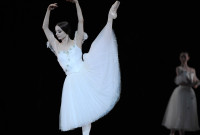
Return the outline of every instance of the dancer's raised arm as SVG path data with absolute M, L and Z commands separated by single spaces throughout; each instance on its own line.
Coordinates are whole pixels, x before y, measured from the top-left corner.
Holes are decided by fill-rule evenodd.
M 65 0 L 69 2 L 75 3 L 77 12 L 78 22 L 77 31 L 76 35 L 76 39 L 74 40 L 76 40 L 76 44 L 81 48 L 83 39 L 84 39 L 84 28 L 83 24 L 84 26 L 84 21 L 81 8 L 79 4 L 78 0 Z
M 47 9 L 43 22 L 42 28 L 49 42 L 55 51 L 57 51 L 56 44 L 55 42 L 59 43 L 58 42 L 56 38 L 55 38 L 52 32 L 49 28 L 49 24 L 50 12 L 59 6 L 57 6 L 57 3 L 56 3 L 52 3 L 54 4 L 50 4 Z

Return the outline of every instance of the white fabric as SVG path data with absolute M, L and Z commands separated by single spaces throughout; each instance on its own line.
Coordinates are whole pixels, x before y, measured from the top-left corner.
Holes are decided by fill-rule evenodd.
M 178 76 L 176 76 L 175 81 L 176 84 L 178 85 L 182 83 L 187 83 L 189 79 L 191 82 L 191 84 L 194 80 L 195 74 L 193 72 L 189 72 L 184 69 L 180 67 L 179 66 L 179 71 L 177 72 L 180 72 Z
M 179 130 L 181 129 L 187 131 L 194 131 L 199 130 L 198 116 L 197 109 L 197 105 L 196 96 L 194 90 L 191 88 L 193 87 L 180 85 L 176 87 L 172 94 L 168 103 L 164 117 L 162 123 L 162 125 L 168 128 L 169 129 L 175 129 Z M 185 71 L 183 70 L 181 74 L 176 79 L 176 83 L 178 84 L 182 82 L 180 81 L 187 82 L 187 77 L 191 82 L 193 79 L 194 75 L 195 74 L 187 71 Z
M 118 59 L 118 55 L 117 44 L 115 36 L 111 25 L 107 24 L 102 30 L 93 42 L 89 51 L 87 54 L 84 54 L 84 61 L 81 60 L 82 52 L 80 48 L 76 44 L 70 48 L 71 49 L 67 52 L 62 51 L 57 54 L 58 61 L 65 72 L 67 76 L 64 82 L 62 94 L 60 113 L 60 130 L 66 131 L 89 124 L 97 120 L 107 114 L 114 106 L 119 99 L 120 95 L 120 71 Z
M 79 72 L 79 71 L 83 64 L 82 57 L 82 52 L 80 48 L 75 44 L 69 48 L 67 52 L 63 51 L 58 52 L 57 57 L 57 59 L 60 65 L 66 74 L 67 75 L 68 73 L 68 75 L 73 72 Z
M 56 53 L 52 46 L 48 41 L 46 44 L 48 49 L 49 47 L 51 51 L 56 55 Z

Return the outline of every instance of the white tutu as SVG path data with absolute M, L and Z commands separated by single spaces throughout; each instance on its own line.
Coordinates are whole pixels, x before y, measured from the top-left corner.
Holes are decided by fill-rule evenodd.
M 197 105 L 196 96 L 192 87 L 179 85 L 181 86 L 176 87 L 170 98 L 162 123 L 162 125 L 169 129 L 174 129 L 179 130 L 181 129 L 187 131 L 194 131 L 199 130 L 198 118 L 197 109 Z M 187 72 L 183 72 L 183 74 L 181 75 L 176 77 L 175 81 L 176 83 L 180 83 L 181 81 L 186 82 L 186 76 L 187 78 L 192 80 L 193 74 Z
M 95 121 L 107 114 L 114 106 L 118 100 L 120 96 L 120 71 L 118 59 L 117 42 L 111 25 L 107 24 L 99 34 L 96 38 L 92 44 L 90 49 L 88 53 L 84 54 L 83 61 L 81 60 L 82 52 L 80 48 L 76 45 L 71 48 L 69 52 L 61 52 L 57 55 L 58 61 L 65 72 L 67 76 L 64 82 L 62 96 L 60 112 L 60 130 L 67 131 L 79 127 L 86 125 Z

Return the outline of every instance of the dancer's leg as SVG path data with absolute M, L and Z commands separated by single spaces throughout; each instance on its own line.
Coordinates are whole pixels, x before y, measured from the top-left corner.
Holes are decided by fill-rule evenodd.
M 91 124 L 89 124 L 82 127 L 82 135 L 89 135 L 91 128 Z
M 170 135 L 175 135 L 175 130 L 173 129 L 170 130 Z
M 179 135 L 184 135 L 185 134 L 184 130 L 179 130 Z

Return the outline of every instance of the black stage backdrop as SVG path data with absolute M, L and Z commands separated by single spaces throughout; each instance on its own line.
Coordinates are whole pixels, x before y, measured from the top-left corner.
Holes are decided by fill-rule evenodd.
M 199 30 L 199 8 L 197 3 L 187 2 L 155 2 L 143 1 L 139 2 L 128 0 L 122 0 L 118 12 L 118 18 L 114 21 L 113 28 L 117 37 L 119 52 L 119 59 L 121 71 L 121 79 L 122 83 L 121 92 L 121 98 L 112 111 L 107 115 L 92 124 L 91 135 L 110 134 L 141 134 L 168 135 L 169 131 L 161 125 L 162 120 L 170 95 L 176 86 L 174 83 L 175 71 L 175 67 L 179 65 L 179 53 L 183 51 L 189 52 L 191 58 L 188 64 L 196 69 L 197 75 L 200 79 L 200 69 Z M 69 132 L 60 132 L 58 128 L 61 93 L 65 75 L 58 63 L 54 54 L 46 46 L 46 38 L 42 29 L 43 19 L 48 5 L 55 2 L 58 3 L 59 8 L 52 12 L 50 19 L 50 29 L 54 30 L 55 23 L 59 21 L 66 20 L 71 22 L 73 30 L 76 30 L 77 21 L 76 10 L 74 5 L 63 0 L 50 0 L 32 1 L 21 0 L 17 1 L 8 1 L 1 3 L 1 38 L 2 36 L 1 49 L 2 86 L 1 93 L 1 112 L 3 112 L 1 120 L 2 126 L 1 135 L 14 133 L 25 134 L 77 134 L 81 135 L 81 127 Z M 83 51 L 87 52 L 92 42 L 104 26 L 106 24 L 108 12 L 115 0 L 78 0 L 81 5 L 85 23 L 85 31 L 89 36 L 83 46 Z M 194 90 L 197 96 L 198 108 L 198 113 L 200 117 L 200 87 Z M 187 132 L 188 135 L 200 134 L 200 132 Z

